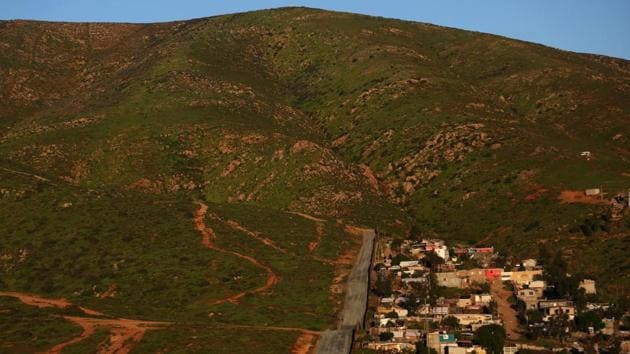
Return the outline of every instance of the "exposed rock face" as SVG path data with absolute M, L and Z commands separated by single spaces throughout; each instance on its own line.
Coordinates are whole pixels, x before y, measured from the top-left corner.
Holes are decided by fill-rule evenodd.
M 462 162 L 470 153 L 484 147 L 490 139 L 487 133 L 483 132 L 484 124 L 467 124 L 452 127 L 448 127 L 428 139 L 419 149 L 416 153 L 404 157 L 389 166 L 388 171 L 382 176 L 387 182 L 390 192 L 390 197 L 397 202 L 402 202 L 419 187 L 424 186 L 441 173 L 443 164 Z

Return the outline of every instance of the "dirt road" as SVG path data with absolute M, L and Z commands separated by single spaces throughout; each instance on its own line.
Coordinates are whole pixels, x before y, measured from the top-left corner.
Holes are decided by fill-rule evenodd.
M 363 242 L 355 264 L 349 276 L 346 291 L 346 295 L 340 319 L 339 329 L 332 331 L 323 332 L 317 345 L 316 349 L 316 353 L 321 354 L 332 354 L 349 353 L 351 348 L 354 330 L 357 326 L 362 326 L 367 305 L 368 286 L 370 265 L 375 235 L 374 230 L 367 230 L 363 232 Z
M 496 299 L 499 315 L 502 320 L 508 339 L 515 340 L 520 338 L 520 335 L 518 331 L 518 324 L 517 313 L 511 306 L 508 300 L 509 297 L 512 296 L 512 292 L 503 288 L 503 284 L 500 280 L 496 280 L 491 283 L 491 290 L 492 296 Z
M 77 336 L 65 342 L 58 344 L 46 352 L 50 354 L 56 354 L 61 353 L 63 349 L 71 345 L 79 342 L 89 337 L 94 334 L 96 328 L 109 328 L 110 333 L 109 342 L 105 345 L 99 348 L 99 353 L 110 353 L 125 354 L 130 352 L 135 344 L 141 340 L 147 330 L 163 328 L 171 323 L 165 322 L 142 321 L 119 318 L 115 319 L 71 316 L 64 316 L 65 319 L 75 323 L 83 328 L 83 332 Z M 67 308 L 73 304 L 64 299 L 51 299 L 40 297 L 36 295 L 14 292 L 0 292 L 0 296 L 5 296 L 17 298 L 24 304 L 41 308 L 51 307 L 62 308 Z M 100 312 L 81 307 L 79 307 L 86 315 L 97 316 L 104 316 Z
M 216 301 L 210 304 L 212 305 L 228 302 L 237 303 L 239 299 L 249 293 L 257 293 L 266 291 L 279 282 L 279 277 L 275 274 L 271 268 L 262 264 L 253 257 L 236 252 L 224 249 L 215 245 L 216 236 L 213 230 L 205 224 L 205 218 L 208 208 L 207 204 L 198 203 L 199 208 L 197 210 L 195 214 L 194 220 L 196 228 L 202 236 L 202 244 L 207 248 L 215 250 L 219 252 L 230 254 L 246 260 L 256 266 L 265 270 L 267 274 L 267 278 L 264 285 L 251 291 L 242 292 Z

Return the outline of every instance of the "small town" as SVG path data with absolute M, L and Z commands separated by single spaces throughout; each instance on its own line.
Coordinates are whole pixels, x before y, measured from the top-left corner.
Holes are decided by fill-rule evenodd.
M 367 313 L 365 338 L 356 338 L 368 352 L 389 353 L 431 353 L 436 354 L 558 352 L 575 353 L 588 352 L 609 353 L 630 352 L 630 318 L 628 313 L 619 314 L 612 304 L 597 302 L 596 282 L 591 279 L 581 279 L 566 274 L 566 267 L 560 255 L 550 255 L 541 248 L 541 259 L 524 259 L 514 263 L 500 256 L 493 247 L 468 247 L 460 245 L 449 246 L 441 239 L 404 240 L 378 239 L 375 246 Z

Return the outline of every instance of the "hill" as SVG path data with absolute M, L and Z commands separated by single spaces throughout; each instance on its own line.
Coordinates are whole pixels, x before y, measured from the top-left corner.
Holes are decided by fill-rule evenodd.
M 601 188 L 609 198 L 630 188 L 630 62 L 618 59 L 566 52 L 506 38 L 425 24 L 300 8 L 288 8 L 161 24 L 92 24 L 9 21 L 0 24 L 0 212 L 5 234 L 0 244 L 0 290 L 66 299 L 74 305 L 37 312 L 5 299 L 2 307 L 22 322 L 0 329 L 13 347 L 32 352 L 63 342 L 82 330 L 71 320 L 56 332 L 37 333 L 19 330 L 58 312 L 70 317 L 80 306 L 114 317 L 175 323 L 164 330 L 143 332 L 137 350 L 158 350 L 188 346 L 196 351 L 276 353 L 291 347 L 311 331 L 334 326 L 341 296 L 338 289 L 359 246 L 355 227 L 375 227 L 390 235 L 436 235 L 452 241 L 495 245 L 501 253 L 516 259 L 536 255 L 540 246 L 564 252 L 573 270 L 598 279 L 603 299 L 627 299 L 630 222 L 626 210 L 613 219 L 610 206 L 594 198 L 572 198 L 588 188 Z M 98 335 L 72 346 L 99 346 Z

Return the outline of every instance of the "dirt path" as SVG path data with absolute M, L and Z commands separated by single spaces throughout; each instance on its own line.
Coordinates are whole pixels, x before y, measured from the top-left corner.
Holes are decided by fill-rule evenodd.
M 141 321 L 126 319 L 101 319 L 70 316 L 65 316 L 64 318 L 81 326 L 85 330 L 82 334 L 66 342 L 60 344 L 51 349 L 48 353 L 53 354 L 60 353 L 62 349 L 70 345 L 78 342 L 90 336 L 94 333 L 96 328 L 110 328 L 109 342 L 98 349 L 98 353 L 106 353 L 127 354 L 133 349 L 134 345 L 142 339 L 147 330 L 160 329 L 170 324 L 166 322 Z
M 225 223 L 234 229 L 240 231 L 261 242 L 267 246 L 275 249 L 282 253 L 287 253 L 286 250 L 278 246 L 271 240 L 262 236 L 257 233 L 245 228 L 237 222 L 233 220 L 227 220 Z
M 288 212 L 291 214 L 297 215 L 309 220 L 316 222 L 316 232 L 317 236 L 315 241 L 310 242 L 308 245 L 309 252 L 313 252 L 317 247 L 320 243 L 324 235 L 324 224 L 326 220 L 319 218 L 306 214 L 298 212 Z
M 71 345 L 79 342 L 89 337 L 94 334 L 96 328 L 103 327 L 110 328 L 109 345 L 99 348 L 99 353 L 110 353 L 125 354 L 130 352 L 134 345 L 142 339 L 146 331 L 152 329 L 159 329 L 171 323 L 165 322 L 142 321 L 126 319 L 111 319 L 87 317 L 69 316 L 64 316 L 65 319 L 75 323 L 83 328 L 83 332 L 79 335 L 67 341 L 54 346 L 46 353 L 53 354 L 58 354 L 65 348 Z M 73 305 L 65 299 L 50 299 L 44 298 L 34 295 L 16 292 L 0 292 L 0 296 L 5 296 L 17 298 L 26 305 L 42 308 L 52 307 L 59 308 L 67 308 Z M 96 316 L 104 316 L 101 312 L 82 307 L 78 307 L 87 315 Z
M 589 204 L 600 205 L 611 204 L 607 200 L 603 199 L 599 196 L 592 196 L 586 195 L 584 191 L 580 190 L 562 190 L 558 198 L 562 203 L 574 203 Z
M 207 227 L 205 223 L 205 217 L 209 206 L 200 202 L 198 204 L 199 207 L 195 214 L 194 220 L 196 228 L 202 236 L 202 244 L 207 248 L 215 250 L 219 252 L 230 254 L 246 260 L 256 266 L 263 269 L 267 272 L 267 278 L 265 283 L 263 286 L 250 291 L 242 292 L 214 302 L 210 304 L 212 305 L 228 302 L 237 303 L 239 299 L 249 293 L 258 293 L 266 291 L 279 282 L 279 278 L 270 267 L 264 265 L 254 258 L 240 253 L 224 249 L 219 247 L 215 244 L 216 236 L 211 228 Z
M 61 353 L 63 349 L 69 346 L 79 342 L 93 335 L 95 331 L 95 327 L 91 324 L 85 323 L 80 323 L 76 321 L 72 321 L 74 322 L 82 327 L 84 331 L 80 335 L 60 344 L 56 345 L 47 352 L 49 354 L 56 354 Z
M 313 252 L 321 242 L 322 239 L 324 234 L 324 223 L 322 222 L 316 222 L 316 229 L 317 237 L 315 241 L 309 243 L 308 248 L 310 252 Z
M 287 213 L 297 215 L 309 220 L 317 222 L 324 222 L 327 220 L 319 218 L 306 214 L 298 212 L 289 212 Z
M 39 181 L 46 182 L 52 184 L 53 184 L 52 181 L 44 177 L 35 174 L 24 172 L 14 170 L 3 167 L 0 167 L 0 170 L 7 172 L 24 176 L 31 177 Z
M 496 299 L 499 315 L 502 320 L 508 339 L 513 340 L 519 339 L 520 335 L 518 331 L 518 326 L 517 313 L 511 306 L 508 300 L 509 297 L 512 296 L 512 292 L 503 288 L 503 284 L 500 280 L 496 280 L 491 283 L 491 290 L 492 296 Z
M 50 299 L 44 298 L 34 295 L 16 292 L 0 292 L 0 296 L 13 297 L 18 299 L 26 305 L 35 306 L 39 308 L 53 307 L 60 308 L 66 308 L 72 305 L 70 302 L 65 299 Z

